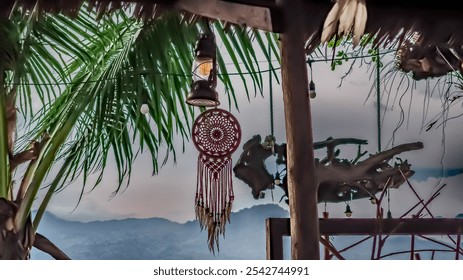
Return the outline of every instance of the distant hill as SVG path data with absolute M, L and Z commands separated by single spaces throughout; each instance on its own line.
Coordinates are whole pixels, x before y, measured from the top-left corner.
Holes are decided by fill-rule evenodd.
M 201 231 L 197 221 L 192 221 L 182 224 L 160 218 L 142 219 L 130 219 L 83 223 L 79 222 L 71 222 L 60 219 L 49 213 L 45 215 L 40 225 L 39 232 L 51 240 L 73 259 L 107 259 L 111 260 L 120 259 L 130 259 L 134 260 L 141 259 L 265 259 L 265 219 L 269 217 L 289 217 L 288 212 L 276 204 L 267 204 L 241 210 L 231 215 L 231 223 L 226 225 L 226 237 L 220 239 L 220 251 L 215 256 L 210 253 L 207 247 L 207 235 L 205 231 Z M 50 259 L 47 255 L 35 249 L 32 253 L 32 259 Z
M 276 204 L 268 204 L 251 207 L 232 214 L 231 223 L 226 226 L 226 237 L 220 239 L 220 252 L 215 255 L 211 254 L 207 247 L 207 236 L 205 231 L 201 232 L 197 221 L 192 221 L 182 224 L 160 218 L 142 219 L 130 219 L 83 223 L 66 221 L 48 213 L 44 217 L 40 226 L 39 231 L 51 240 L 73 259 L 110 260 L 198 259 L 202 260 L 215 259 L 247 259 L 252 260 L 265 259 L 265 219 L 269 217 L 289 217 L 288 212 Z M 383 253 L 405 250 L 410 249 L 410 237 L 399 236 L 389 238 L 384 248 Z M 353 249 L 342 253 L 348 259 L 369 259 L 371 252 L 371 239 Z M 331 239 L 336 248 L 341 249 L 350 245 L 363 238 L 362 236 L 352 236 L 348 237 L 336 237 Z M 34 249 L 32 253 L 32 259 L 51 259 L 48 255 Z M 415 248 L 430 248 L 430 242 L 417 238 Z M 434 258 L 443 259 L 452 259 L 455 255 L 437 253 Z M 284 238 L 285 255 L 289 257 L 289 238 Z M 393 255 L 392 259 L 407 259 L 409 254 Z M 422 259 L 429 259 L 431 253 L 422 253 Z

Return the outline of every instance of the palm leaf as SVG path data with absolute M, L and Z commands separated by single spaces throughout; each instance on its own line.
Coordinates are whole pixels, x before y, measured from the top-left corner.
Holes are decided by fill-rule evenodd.
M 27 40 L 28 44 L 23 44 L 24 65 L 18 73 L 20 100 L 24 101 L 23 111 L 35 116 L 29 120 L 30 130 L 20 141 L 19 149 L 24 149 L 30 140 L 39 140 L 46 131 L 51 133 L 50 143 L 41 151 L 39 159 L 31 164 L 24 177 L 24 195 L 16 224 L 23 225 L 36 194 L 53 165 L 58 162 L 65 162 L 49 187 L 48 193 L 39 208 L 41 214 L 46 208 L 53 193 L 59 191 L 82 175 L 83 181 L 81 195 L 87 190 L 91 190 L 100 183 L 109 161 L 114 162 L 118 173 L 118 183 L 113 193 L 118 193 L 124 184 L 129 184 L 132 164 L 139 153 L 146 152 L 151 154 L 153 174 L 157 174 L 159 167 L 158 159 L 161 149 L 167 152 L 162 164 L 171 156 L 176 159 L 174 140 L 179 136 L 184 142 L 189 139 L 191 124 L 194 118 L 194 110 L 184 102 L 186 94 L 189 90 L 191 78 L 190 72 L 194 45 L 202 30 L 201 24 L 190 25 L 184 22 L 179 14 L 167 13 L 160 19 L 149 22 L 138 22 L 122 11 L 97 21 L 95 14 L 83 9 L 75 21 L 62 16 L 48 16 L 28 27 L 30 31 Z M 236 27 L 231 34 L 217 30 L 229 52 L 237 52 L 238 56 L 231 55 L 234 66 L 240 72 L 240 63 L 249 73 L 255 90 L 262 91 L 263 85 L 260 69 L 257 65 L 257 55 L 252 49 L 252 37 L 259 37 Z M 233 103 L 237 105 L 231 80 L 228 76 L 225 60 L 219 53 L 218 60 L 222 78 Z M 44 106 L 40 111 L 34 112 L 30 96 L 34 89 Z M 141 115 L 139 108 L 144 102 L 150 107 L 149 116 Z M 95 173 L 97 179 L 93 185 L 87 186 L 89 175 Z M 241 74 L 242 82 L 247 91 L 248 80 Z M 40 214 L 34 224 L 40 221 Z

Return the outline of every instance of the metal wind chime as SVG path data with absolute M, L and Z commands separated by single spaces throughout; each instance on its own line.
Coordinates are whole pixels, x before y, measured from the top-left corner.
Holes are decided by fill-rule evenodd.
M 192 137 L 195 147 L 199 150 L 195 204 L 196 219 L 199 220 L 201 229 L 206 229 L 208 233 L 208 246 L 211 251 L 215 253 L 215 248 L 219 249 L 219 235 L 225 235 L 225 224 L 229 222 L 234 195 L 232 184 L 232 162 L 231 155 L 238 148 L 241 138 L 241 130 L 237 119 L 230 113 L 217 107 L 220 103 L 218 99 L 218 94 L 215 89 L 217 83 L 216 50 L 215 38 L 212 32 L 201 34 L 195 49 L 195 58 L 192 69 L 193 80 L 192 89 L 188 96 L 186 101 L 188 105 L 203 107 L 212 107 L 198 116 L 194 123 L 192 130 Z

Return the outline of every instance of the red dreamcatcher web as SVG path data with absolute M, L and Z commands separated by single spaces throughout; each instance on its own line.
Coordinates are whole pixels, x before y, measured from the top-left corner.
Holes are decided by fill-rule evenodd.
M 197 186 L 195 200 L 195 207 L 196 217 L 199 221 L 201 229 L 206 229 L 208 233 L 208 237 L 209 249 L 214 253 L 215 247 L 219 248 L 219 235 L 225 233 L 225 224 L 229 222 L 232 205 L 234 198 L 232 183 L 232 162 L 231 155 L 238 148 L 241 138 L 241 128 L 236 118 L 230 113 L 222 109 L 215 108 L 203 112 L 196 120 L 193 126 L 192 138 L 196 147 L 200 152 L 198 159 Z

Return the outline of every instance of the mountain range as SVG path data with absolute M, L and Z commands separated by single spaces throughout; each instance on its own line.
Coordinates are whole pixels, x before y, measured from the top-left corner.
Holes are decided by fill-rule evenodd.
M 244 209 L 232 214 L 231 223 L 226 226 L 226 238 L 220 238 L 220 251 L 213 254 L 208 250 L 207 241 L 207 232 L 201 231 L 197 221 L 190 221 L 182 224 L 160 218 L 140 219 L 130 219 L 88 222 L 88 223 L 65 221 L 49 213 L 45 215 L 40 225 L 39 232 L 47 237 L 73 259 L 79 260 L 153 260 L 157 259 L 170 260 L 190 260 L 230 259 L 237 260 L 244 259 L 252 260 L 265 259 L 266 245 L 265 220 L 269 217 L 289 217 L 289 212 L 275 204 L 266 204 Z M 408 250 L 410 246 L 410 237 L 404 236 L 393 236 L 388 239 L 384 248 L 383 253 Z M 372 244 L 371 239 L 354 248 L 342 253 L 348 259 L 370 259 Z M 365 237 L 363 236 L 340 236 L 331 238 L 331 242 L 339 249 L 346 247 Z M 421 249 L 437 246 L 417 237 L 415 247 Z M 32 259 L 51 259 L 45 253 L 34 249 L 31 254 Z M 437 253 L 434 257 L 438 259 L 454 259 L 454 254 L 448 253 Z M 285 258 L 289 256 L 290 238 L 284 238 Z M 392 255 L 392 259 L 407 259 L 410 254 Z M 431 259 L 431 252 L 421 252 L 422 259 Z
M 65 221 L 47 212 L 42 220 L 38 231 L 50 240 L 73 259 L 88 259 L 92 260 L 103 259 L 109 260 L 176 259 L 265 259 L 265 219 L 269 217 L 289 217 L 288 212 L 279 206 L 274 204 L 254 206 L 232 214 L 230 222 L 226 227 L 226 236 L 220 238 L 220 250 L 213 255 L 208 249 L 207 242 L 207 232 L 201 230 L 197 221 L 190 221 L 182 224 L 161 218 L 139 219 L 130 219 L 90 222 L 86 223 Z M 32 259 L 49 259 L 47 255 L 34 249 L 32 253 Z

